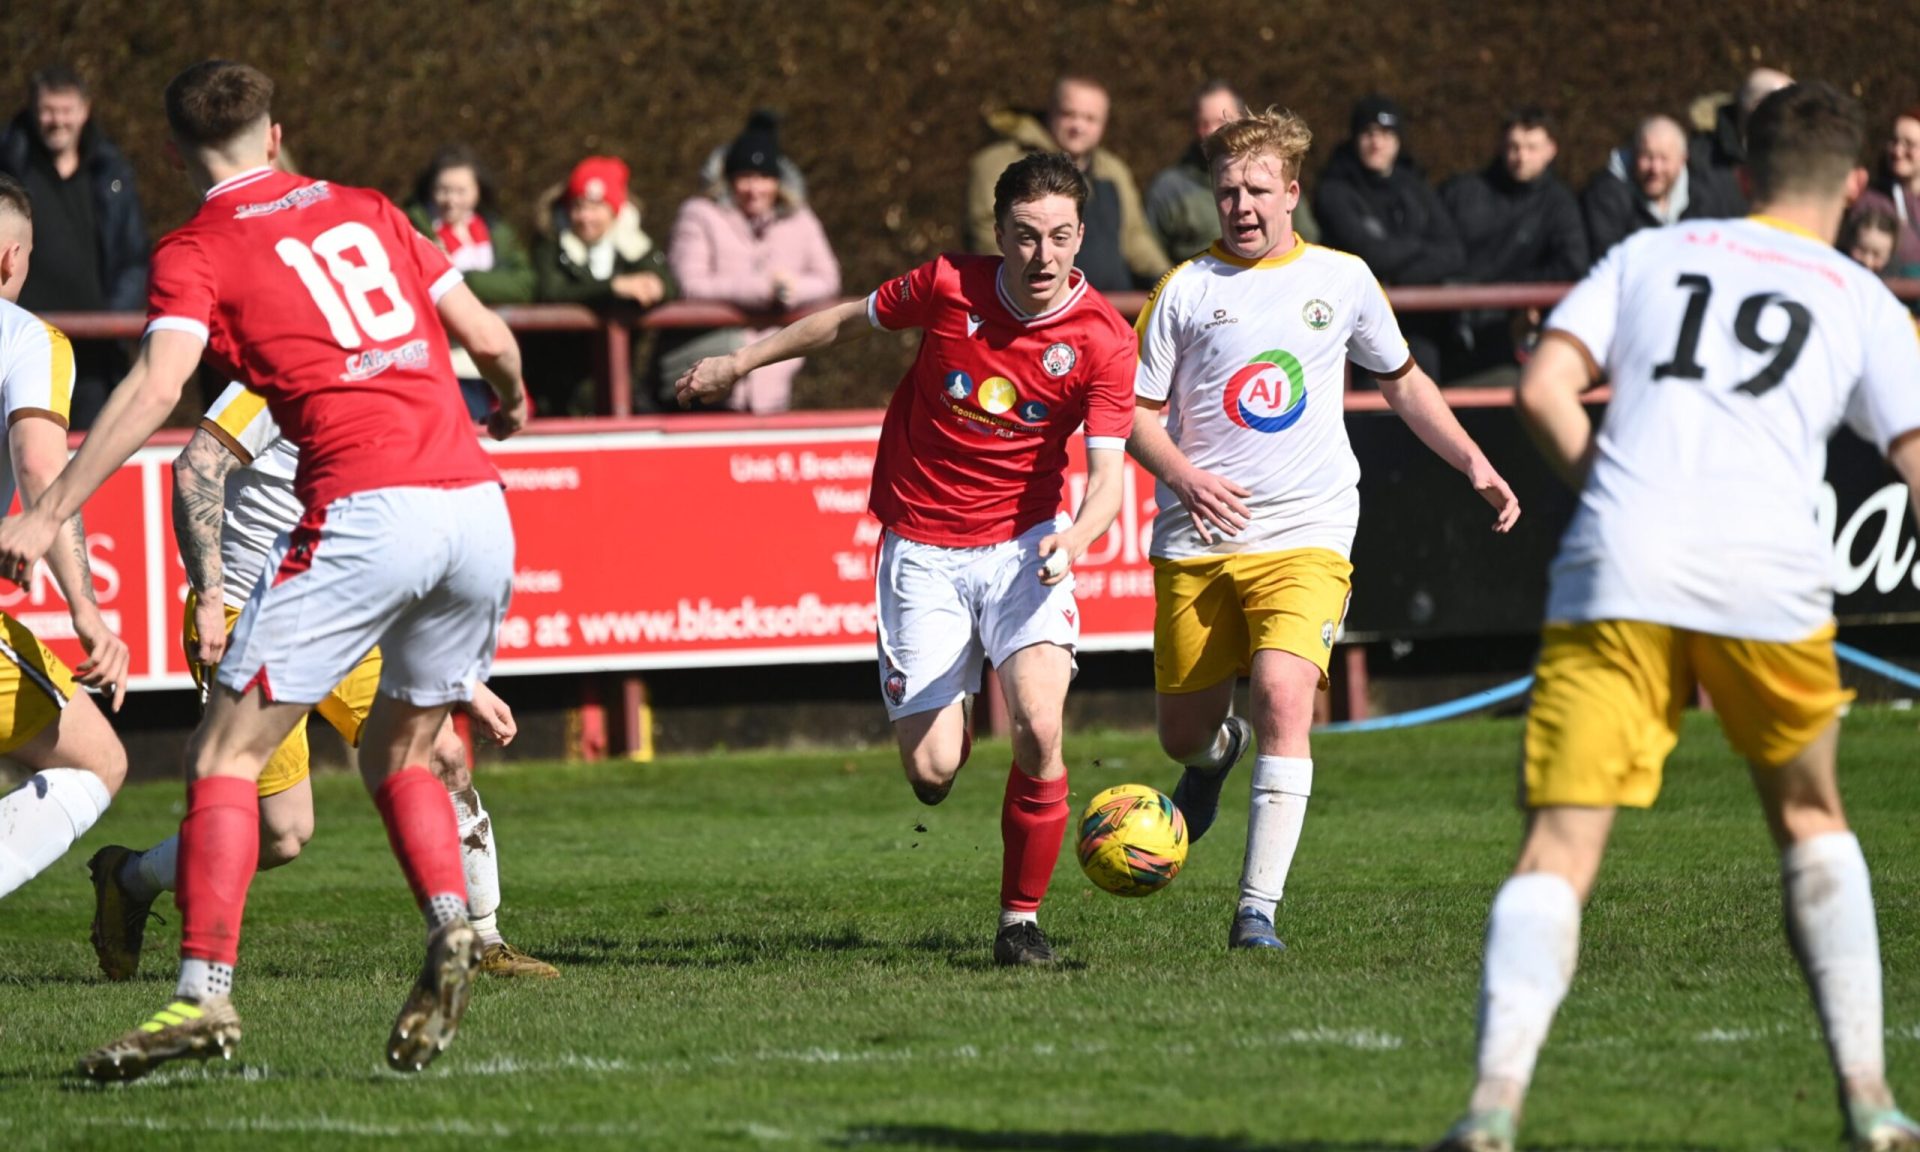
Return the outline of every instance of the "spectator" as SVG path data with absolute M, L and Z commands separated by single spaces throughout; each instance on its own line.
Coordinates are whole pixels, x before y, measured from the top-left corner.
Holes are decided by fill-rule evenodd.
M 699 175 L 702 187 L 712 199 L 724 203 L 730 194 L 729 183 L 725 173 L 725 159 L 732 142 L 724 141 L 714 147 L 702 163 Z M 803 172 L 783 153 L 779 158 L 778 179 L 783 203 L 792 207 L 802 207 L 808 203 L 807 185 Z M 779 114 L 767 109 L 756 109 L 749 115 L 748 130 L 759 129 L 778 135 Z
M 534 274 L 525 249 L 511 224 L 499 213 L 494 185 L 470 148 L 458 145 L 440 150 L 418 178 L 406 213 L 417 229 L 443 249 L 480 301 L 490 306 L 527 303 L 533 299 Z M 478 421 L 485 419 L 495 405 L 494 394 L 465 349 L 453 346 L 453 366 L 471 415 Z
M 1158 173 L 1149 185 L 1145 203 L 1146 218 L 1165 254 L 1177 261 L 1202 252 L 1220 237 L 1220 225 L 1212 185 L 1212 176 L 1202 151 L 1201 141 L 1223 124 L 1246 115 L 1246 104 L 1226 81 L 1217 79 L 1207 82 L 1194 94 L 1191 111 L 1195 139 L 1176 163 Z M 1319 230 L 1304 197 L 1293 214 L 1294 232 L 1310 243 L 1319 241 Z
M 1502 124 L 1501 152 L 1483 169 L 1454 177 L 1441 187 L 1440 197 L 1456 226 L 1465 250 L 1464 279 L 1478 283 L 1578 281 L 1589 264 L 1584 224 L 1575 197 L 1551 170 L 1558 151 L 1550 118 L 1542 108 L 1529 105 L 1512 111 Z M 1491 310 L 1461 314 L 1457 332 L 1461 342 L 1459 364 L 1447 366 L 1454 378 L 1494 368 L 1511 369 L 1516 365 L 1515 321 L 1525 333 L 1538 317 Z
M 725 196 L 694 196 L 681 205 L 669 239 L 668 263 L 682 291 L 691 298 L 723 301 L 755 313 L 783 310 L 838 294 L 841 272 L 820 222 L 810 210 L 789 200 L 780 179 L 784 168 L 774 120 L 757 112 L 724 155 Z M 699 358 L 727 354 L 773 330 L 728 328 L 692 336 L 663 334 L 659 380 L 673 382 Z M 758 413 L 784 412 L 790 405 L 792 382 L 803 361 L 795 358 L 757 370 L 742 378 L 727 398 L 728 407 Z
M 1726 215 L 1745 215 L 1747 202 L 1736 171 L 1745 163 L 1744 135 L 1747 118 L 1766 96 L 1793 83 L 1791 76 L 1776 69 L 1758 68 L 1747 75 L 1734 99 L 1724 99 L 1695 113 L 1696 130 L 1689 144 L 1689 156 L 1693 169 L 1705 183 L 1711 184 L 1714 201 L 1726 206 Z
M 1355 104 L 1350 117 L 1350 137 L 1336 149 L 1323 174 L 1315 198 L 1315 210 L 1327 245 L 1359 255 L 1384 285 L 1434 284 L 1459 278 L 1465 271 L 1465 253 L 1452 221 L 1404 143 L 1404 113 L 1396 101 L 1381 95 L 1370 95 Z M 1416 363 L 1431 376 L 1440 378 L 1442 340 L 1448 325 L 1446 318 L 1434 313 L 1411 313 L 1402 316 L 1402 326 Z
M 1878 275 L 1888 276 L 1902 233 L 1901 223 L 1894 213 L 1884 207 L 1870 204 L 1863 207 L 1857 206 L 1848 216 L 1841 230 L 1836 246 L 1859 264 Z
M 1868 191 L 1860 197 L 1854 208 L 1855 213 L 1875 209 L 1892 216 L 1898 224 L 1897 242 L 1884 275 L 1898 278 L 1920 277 L 1920 215 L 1920 104 L 1902 111 L 1895 119 L 1881 170 Z
M 1105 87 L 1090 78 L 1069 75 L 1056 79 L 1044 120 L 1008 109 L 988 114 L 988 124 L 1001 138 L 975 154 L 971 161 L 968 190 L 968 243 L 972 251 L 991 254 L 999 251 L 994 239 L 993 189 L 1004 168 L 1028 153 L 1042 151 L 1067 153 L 1090 179 L 1092 189 L 1083 213 L 1084 239 L 1076 263 L 1090 285 L 1102 291 L 1120 291 L 1153 284 L 1171 265 L 1147 224 L 1135 181 L 1125 163 L 1101 146 L 1111 104 Z
M 90 119 L 90 91 L 78 75 L 64 66 L 52 66 L 33 74 L 28 103 L 0 137 L 0 169 L 23 183 L 35 210 L 35 272 L 21 293 L 20 305 L 36 312 L 91 311 L 141 311 L 145 308 L 149 245 L 131 165 Z M 75 382 L 70 414 L 73 428 L 87 428 L 126 369 L 128 363 L 118 344 L 86 341 L 75 347 Z
M 1630 148 L 1614 150 L 1606 167 L 1591 179 L 1581 198 L 1593 258 L 1597 259 L 1623 238 L 1644 228 L 1663 226 L 1690 219 L 1723 217 L 1738 214 L 1739 206 L 1720 200 L 1712 183 L 1697 174 L 1690 163 L 1686 135 L 1678 122 L 1665 115 L 1655 115 L 1641 122 Z
M 678 289 L 664 255 L 642 229 L 639 207 L 629 199 L 629 167 L 617 158 L 592 155 L 576 165 L 563 189 L 547 201 L 559 200 L 558 210 L 542 218 L 551 231 L 537 242 L 533 256 L 536 300 L 578 304 L 615 312 L 622 319 L 678 296 Z M 564 349 L 580 350 L 581 342 L 573 340 L 540 351 L 551 358 L 540 372 L 541 406 L 550 412 L 558 408 L 578 414 L 590 413 L 596 407 L 581 389 L 592 384 L 589 365 Z M 635 386 L 632 393 L 638 407 L 649 410 L 655 407 L 648 390 Z M 639 341 L 635 341 L 635 365 L 646 363 Z M 565 389 L 565 397 L 553 397 L 555 389 Z M 529 351 L 528 364 L 536 359 Z

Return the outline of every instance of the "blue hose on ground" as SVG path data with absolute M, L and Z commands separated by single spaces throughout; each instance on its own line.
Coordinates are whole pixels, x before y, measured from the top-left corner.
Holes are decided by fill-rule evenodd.
M 1375 731 L 1416 726 L 1454 718 L 1512 700 L 1525 694 L 1532 687 L 1533 677 L 1529 676 L 1459 699 L 1399 714 L 1355 721 L 1336 722 L 1314 728 L 1315 733 L 1350 733 Z
M 1920 675 L 1900 666 L 1871 655 L 1849 645 L 1837 642 L 1834 646 L 1836 654 L 1841 660 L 1912 689 L 1920 690 Z

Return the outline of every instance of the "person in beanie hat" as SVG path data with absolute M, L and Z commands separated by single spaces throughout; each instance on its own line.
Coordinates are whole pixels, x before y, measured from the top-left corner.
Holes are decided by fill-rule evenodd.
M 724 187 L 682 203 L 670 235 L 668 259 L 671 271 L 689 297 L 727 302 L 750 312 L 775 313 L 839 294 L 840 269 L 817 216 L 789 196 L 780 177 L 787 165 L 779 146 L 777 117 L 758 109 L 723 154 Z M 663 333 L 658 377 L 663 384 L 675 380 L 698 359 L 730 352 L 768 333 L 771 329 L 728 328 L 697 333 Z M 785 411 L 790 405 L 792 383 L 803 361 L 789 360 L 748 373 L 725 401 L 733 410 L 767 413 Z
M 1405 112 L 1392 98 L 1374 93 L 1360 100 L 1352 107 L 1349 138 L 1337 148 L 1320 181 L 1313 205 L 1326 245 L 1360 255 L 1383 285 L 1434 284 L 1460 277 L 1465 270 L 1465 252 L 1452 221 L 1405 146 Z M 1407 316 L 1403 328 L 1417 363 L 1438 380 L 1444 317 L 1433 314 Z
M 713 147 L 702 164 L 700 171 L 700 185 L 711 198 L 725 200 L 728 196 L 726 159 L 734 141 L 725 141 Z M 783 200 L 794 206 L 807 204 L 807 185 L 804 175 L 791 158 L 776 149 L 775 160 Z M 759 108 L 750 113 L 747 123 L 748 134 L 758 130 L 777 136 L 780 116 L 771 109 Z

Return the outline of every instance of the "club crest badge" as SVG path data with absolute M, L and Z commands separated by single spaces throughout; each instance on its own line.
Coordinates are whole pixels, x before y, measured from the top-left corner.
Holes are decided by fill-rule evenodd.
M 1066 343 L 1059 342 L 1051 345 L 1044 352 L 1042 358 L 1043 369 L 1052 377 L 1062 377 L 1072 370 L 1077 360 L 1075 350 Z
M 1302 308 L 1302 319 L 1311 330 L 1323 331 L 1333 322 L 1334 314 L 1332 306 L 1320 299 L 1316 298 L 1308 301 Z

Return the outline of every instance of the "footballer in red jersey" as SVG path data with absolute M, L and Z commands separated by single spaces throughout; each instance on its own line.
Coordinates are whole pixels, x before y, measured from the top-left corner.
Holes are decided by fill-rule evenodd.
M 1072 265 L 1084 235 L 1085 176 L 1063 155 L 1032 155 L 1008 167 L 996 184 L 996 229 L 1001 257 L 944 255 L 877 288 L 868 298 L 820 311 L 733 355 L 698 361 L 675 385 L 682 400 L 721 396 L 750 370 L 879 330 L 921 329 L 923 337 L 914 365 L 893 394 L 882 427 L 869 507 L 885 529 L 877 564 L 880 685 L 910 784 L 923 803 L 940 803 L 969 752 L 965 699 L 980 688 L 980 661 L 990 660 L 1001 678 L 1012 720 L 1014 759 L 1002 804 L 1003 872 L 995 961 L 1009 965 L 1051 963 L 1054 953 L 1036 922 L 1067 824 L 1067 781 L 1061 746 L 1065 695 L 1073 674 L 1078 622 L 1070 565 L 1110 528 L 1119 509 L 1124 445 L 1132 428 L 1136 341 L 1130 327 Z M 1061 513 L 1068 438 L 1084 427 L 1090 476 L 1086 495 L 1073 518 Z
M 130 1080 L 173 1058 L 229 1054 L 240 1033 L 230 994 L 247 889 L 259 860 L 258 776 L 289 731 L 377 644 L 386 655 L 378 694 L 363 728 L 361 769 L 428 927 L 427 963 L 394 1024 L 386 1057 L 396 1070 L 419 1070 L 453 1039 L 478 957 L 452 803 L 427 764 L 434 738 L 452 702 L 467 700 L 487 671 L 511 589 L 512 533 L 498 476 L 472 434 L 449 359 L 449 333 L 470 352 L 501 399 L 490 430 L 501 438 L 524 426 L 528 410 L 515 339 L 426 240 L 379 194 L 273 171 L 281 130 L 271 119 L 272 80 L 245 64 L 207 60 L 170 82 L 164 101 L 173 143 L 204 200 L 194 219 L 161 242 L 152 259 L 149 325 L 137 359 L 77 455 L 34 509 L 0 523 L 0 572 L 18 577 L 49 548 L 57 529 L 163 421 L 203 357 L 256 390 L 302 455 L 294 486 L 306 515 L 277 545 L 235 629 L 187 757 L 192 779 L 181 837 L 177 898 L 183 917 L 181 975 L 174 1000 L 142 1026 L 83 1058 L 80 1070 L 98 1080 Z

